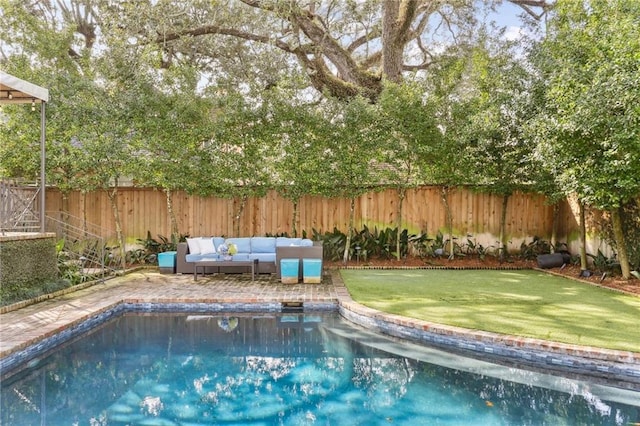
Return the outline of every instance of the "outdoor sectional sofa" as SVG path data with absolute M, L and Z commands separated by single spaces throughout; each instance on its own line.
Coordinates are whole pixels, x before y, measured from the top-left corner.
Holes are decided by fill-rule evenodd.
M 247 260 L 258 259 L 258 273 L 278 273 L 277 265 L 280 258 L 302 258 L 322 259 L 323 254 L 322 245 L 309 239 L 282 237 L 247 237 L 233 238 L 213 237 L 201 237 L 197 238 L 188 238 L 187 242 L 179 243 L 177 248 L 176 263 L 176 273 L 194 273 L 194 262 L 207 259 L 221 259 L 222 255 L 218 254 L 218 249 L 223 243 L 228 246 L 232 243 L 237 247 L 237 253 L 232 256 L 232 260 Z M 219 268 L 219 272 L 233 273 L 246 271 L 246 267 L 225 266 Z M 205 273 L 218 272 L 218 268 L 213 267 Z

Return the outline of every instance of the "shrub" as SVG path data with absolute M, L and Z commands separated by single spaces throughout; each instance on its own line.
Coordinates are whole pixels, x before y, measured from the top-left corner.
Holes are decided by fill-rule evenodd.
M 5 241 L 0 243 L 0 265 L 10 265 L 10 267 L 0 267 L 0 303 L 7 304 L 41 292 L 41 287 L 47 282 L 58 280 L 58 271 L 56 261 L 55 239 L 51 237 L 41 238 Z
M 144 239 L 138 239 L 137 242 L 144 248 L 131 250 L 126 253 L 126 260 L 128 264 L 149 264 L 154 263 L 157 258 L 157 254 L 168 251 L 176 251 L 178 243 L 186 241 L 188 235 L 184 234 L 177 236 L 174 235 L 169 238 L 158 234 L 158 241 L 152 237 L 150 231 L 147 231 L 147 237 Z

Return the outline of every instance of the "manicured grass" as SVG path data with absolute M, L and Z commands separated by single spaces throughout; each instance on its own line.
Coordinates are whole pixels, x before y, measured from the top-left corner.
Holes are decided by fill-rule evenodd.
M 537 271 L 451 270 L 342 270 L 341 274 L 345 284 L 355 301 L 381 311 L 442 324 L 588 346 L 640 352 L 640 298 L 620 293 Z

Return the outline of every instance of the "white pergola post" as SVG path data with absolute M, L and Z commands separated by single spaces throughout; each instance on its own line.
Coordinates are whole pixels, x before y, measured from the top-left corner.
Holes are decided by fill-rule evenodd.
M 41 119 L 40 138 L 40 151 L 41 155 L 40 162 L 40 233 L 45 233 L 46 211 L 46 193 L 45 195 L 46 187 L 46 178 L 45 180 L 46 172 L 46 137 L 46 102 L 42 102 L 40 110 Z

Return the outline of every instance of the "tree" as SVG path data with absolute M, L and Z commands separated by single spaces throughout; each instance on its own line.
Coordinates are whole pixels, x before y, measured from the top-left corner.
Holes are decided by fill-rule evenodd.
M 49 162 L 48 176 L 51 182 L 60 183 L 64 192 L 72 188 L 84 191 L 101 189 L 107 191 L 116 225 L 116 232 L 123 268 L 125 263 L 124 240 L 117 202 L 117 187 L 119 178 L 126 174 L 126 167 L 134 165 L 128 149 L 131 137 L 130 116 L 127 112 L 128 92 L 118 81 L 109 78 L 111 69 L 103 68 L 94 50 L 96 22 L 93 9 L 89 5 L 79 4 L 69 9 L 65 2 L 58 2 L 58 9 L 48 2 L 25 3 L 8 1 L 1 5 L 9 26 L 4 26 L 2 50 L 12 52 L 7 55 L 8 70 L 18 69 L 27 70 L 36 77 L 32 81 L 38 82 L 47 81 L 50 91 L 55 92 L 59 95 L 49 103 L 52 115 L 59 120 L 48 132 L 49 154 L 60 154 Z
M 560 210 L 560 202 L 567 197 L 556 177 L 559 171 L 554 169 L 554 164 L 544 160 L 537 148 L 541 144 L 546 142 L 546 133 L 544 126 L 540 127 L 541 123 L 536 117 L 544 115 L 546 107 L 545 101 L 546 91 L 546 82 L 543 75 L 538 72 L 531 72 L 529 76 L 528 90 L 529 94 L 529 119 L 523 125 L 523 137 L 532 146 L 530 175 L 531 181 L 531 190 L 544 195 L 549 203 L 553 206 L 553 220 L 550 241 L 552 253 L 561 247 L 561 243 L 557 241 Z M 536 54 L 529 50 L 529 59 Z
M 528 174 L 532 149 L 524 137 L 522 130 L 530 111 L 529 107 L 528 74 L 523 64 L 512 59 L 513 55 L 509 55 L 509 45 L 505 43 L 496 43 L 487 37 L 475 48 L 471 50 L 465 78 L 467 89 L 459 101 L 466 112 L 464 122 L 458 122 L 454 132 L 464 143 L 464 155 L 463 162 L 467 169 L 468 183 L 473 183 L 478 190 L 500 195 L 502 199 L 500 222 L 500 259 L 504 258 L 507 249 L 506 226 L 506 216 L 509 198 L 516 190 L 524 188 L 529 182 Z
M 434 159 L 433 150 L 439 143 L 441 133 L 438 128 L 432 102 L 426 101 L 421 85 L 405 83 L 400 85 L 391 83 L 386 85 L 378 101 L 378 118 L 376 122 L 378 129 L 376 133 L 380 139 L 379 144 L 381 152 L 380 160 L 382 164 L 380 171 L 382 182 L 395 188 L 399 200 L 396 211 L 396 227 L 398 231 L 396 239 L 396 256 L 399 260 L 401 256 L 401 237 L 403 204 L 408 189 L 422 183 L 423 171 Z
M 173 195 L 175 191 L 182 190 L 191 193 L 198 191 L 193 185 L 201 179 L 196 170 L 202 147 L 212 135 L 210 111 L 211 113 L 210 101 L 189 93 L 189 86 L 180 85 L 180 89 L 167 94 L 149 86 L 144 94 L 138 100 L 141 107 L 135 110 L 143 113 L 137 119 L 135 145 L 135 153 L 145 161 L 140 161 L 140 167 L 133 171 L 137 183 L 162 189 L 166 195 L 167 211 L 171 225 L 172 240 L 177 241 L 180 235 L 177 219 L 173 207 Z M 203 178 L 210 179 L 210 175 Z
M 0 7 L 4 23 L 0 29 L 0 48 L 2 69 L 29 81 L 49 88 L 51 93 L 55 93 L 47 106 L 47 182 L 59 186 L 64 195 L 69 191 L 72 179 L 76 174 L 73 153 L 70 124 L 66 119 L 72 107 L 73 94 L 85 84 L 83 77 L 87 75 L 82 65 L 76 60 L 92 48 L 87 38 L 73 36 L 77 28 L 89 29 L 89 25 L 81 25 L 72 12 L 57 16 L 53 13 L 52 5 L 44 2 L 28 3 L 16 1 L 2 1 Z M 38 115 L 24 107 L 8 106 L 3 110 L 5 122 L 0 129 L 2 140 L 0 147 L 0 166 L 9 176 L 33 178 L 39 169 L 39 150 L 35 144 L 38 139 Z M 84 16 L 91 21 L 90 16 Z
M 287 91 L 270 95 L 273 111 L 273 129 L 272 138 L 275 155 L 272 159 L 274 172 L 273 183 L 278 193 L 293 203 L 291 230 L 293 237 L 298 235 L 299 202 L 302 197 L 308 195 L 316 195 L 321 194 L 323 169 L 326 165 L 323 160 L 327 139 L 326 134 L 331 125 L 326 121 L 324 116 L 315 104 L 301 103 L 292 104 Z
M 133 145 L 134 129 L 129 125 L 134 121 L 128 104 L 132 99 L 122 95 L 123 91 L 112 88 L 103 88 L 96 85 L 81 94 L 76 94 L 84 107 L 75 109 L 77 134 L 73 137 L 81 155 L 78 156 L 80 174 L 76 181 L 77 188 L 84 192 L 101 190 L 107 193 L 115 222 L 119 253 L 123 269 L 125 266 L 125 243 L 118 203 L 118 189 L 121 178 L 131 176 L 133 170 L 136 170 L 138 157 L 134 155 Z
M 434 115 L 442 135 L 431 148 L 431 161 L 424 164 L 421 171 L 424 181 L 441 186 L 441 197 L 445 211 L 445 226 L 447 230 L 450 256 L 454 255 L 453 215 L 449 202 L 450 189 L 458 185 L 469 184 L 466 163 L 464 129 L 468 116 L 474 112 L 469 108 L 472 104 L 467 101 L 470 89 L 466 75 L 469 68 L 469 55 L 449 55 L 446 60 L 440 61 L 433 69 L 425 83 L 426 89 L 433 104 Z
M 504 259 L 507 249 L 506 218 L 509 198 L 517 190 L 525 188 L 529 177 L 527 173 L 529 169 L 530 149 L 521 134 L 521 130 L 524 117 L 519 116 L 518 95 L 525 89 L 517 85 L 510 87 L 500 87 L 504 81 L 498 81 L 498 87 L 493 86 L 494 80 L 489 87 L 483 87 L 484 95 L 489 94 L 488 104 L 482 102 L 478 105 L 480 109 L 472 119 L 472 131 L 476 132 L 476 137 L 472 137 L 472 142 L 468 153 L 473 168 L 472 172 L 478 185 L 477 189 L 502 196 L 499 237 L 500 247 L 500 258 Z M 518 72 L 512 71 L 496 78 L 506 78 L 518 80 Z M 498 72 L 495 67 L 489 69 Z
M 440 2 L 421 0 L 347 2 L 309 1 L 228 0 L 217 2 L 174 1 L 149 4 L 125 3 L 110 6 L 108 10 L 139 44 L 156 44 L 161 52 L 161 66 L 167 67 L 186 58 L 206 64 L 213 76 L 221 66 L 238 66 L 238 75 L 253 75 L 250 80 L 262 82 L 264 88 L 278 83 L 281 74 L 276 67 L 301 71 L 315 90 L 343 100 L 359 96 L 374 100 L 381 94 L 384 79 L 400 83 L 407 72 L 423 72 L 438 60 L 440 45 L 458 44 L 463 45 L 469 42 L 476 11 L 470 1 Z M 510 0 L 538 20 L 551 6 L 551 2 L 544 0 Z M 501 1 L 488 1 L 493 5 Z M 215 43 L 215 39 L 227 41 Z
M 554 165 L 560 184 L 570 192 L 574 192 L 581 201 L 610 213 L 616 249 L 624 278 L 631 278 L 625 236 L 620 213 L 624 205 L 636 199 L 640 193 L 640 149 L 637 144 L 640 137 L 640 110 L 636 107 L 640 101 L 640 63 L 636 54 L 640 49 L 640 27 L 637 22 L 640 15 L 640 3 L 626 0 L 616 0 L 607 2 L 572 2 L 558 5 L 557 14 L 550 22 L 548 35 L 541 45 L 537 63 L 547 82 L 546 101 L 548 108 L 539 118 L 546 126 L 548 139 L 540 144 L 539 151 L 546 161 Z
M 39 155 L 40 151 L 39 144 L 40 133 L 39 132 L 40 114 L 35 112 L 23 105 L 4 105 L 0 120 L 4 121 L 0 127 L 0 177 L 10 177 L 27 179 L 32 181 L 36 179 L 39 174 Z M 17 119 L 8 119 L 9 116 Z
M 272 185 L 272 170 L 267 159 L 274 158 L 269 136 L 268 109 L 267 104 L 252 105 L 250 100 L 238 93 L 229 93 L 218 96 L 219 107 L 212 119 L 213 132 L 211 138 L 203 147 L 202 173 L 208 177 L 200 182 L 198 193 L 207 196 L 214 195 L 231 198 L 233 205 L 233 219 L 234 235 L 240 236 L 240 221 L 249 197 L 263 197 Z
M 327 121 L 330 125 L 328 129 L 324 155 L 322 159 L 322 174 L 320 178 L 324 185 L 321 190 L 323 195 L 330 197 L 339 197 L 349 199 L 350 209 L 347 235 L 343 257 L 344 262 L 348 262 L 355 221 L 355 199 L 370 190 L 379 182 L 375 159 L 379 159 L 378 138 L 375 134 L 377 117 L 375 108 L 366 99 L 359 97 L 345 103 L 335 99 L 329 99 L 323 106 Z

